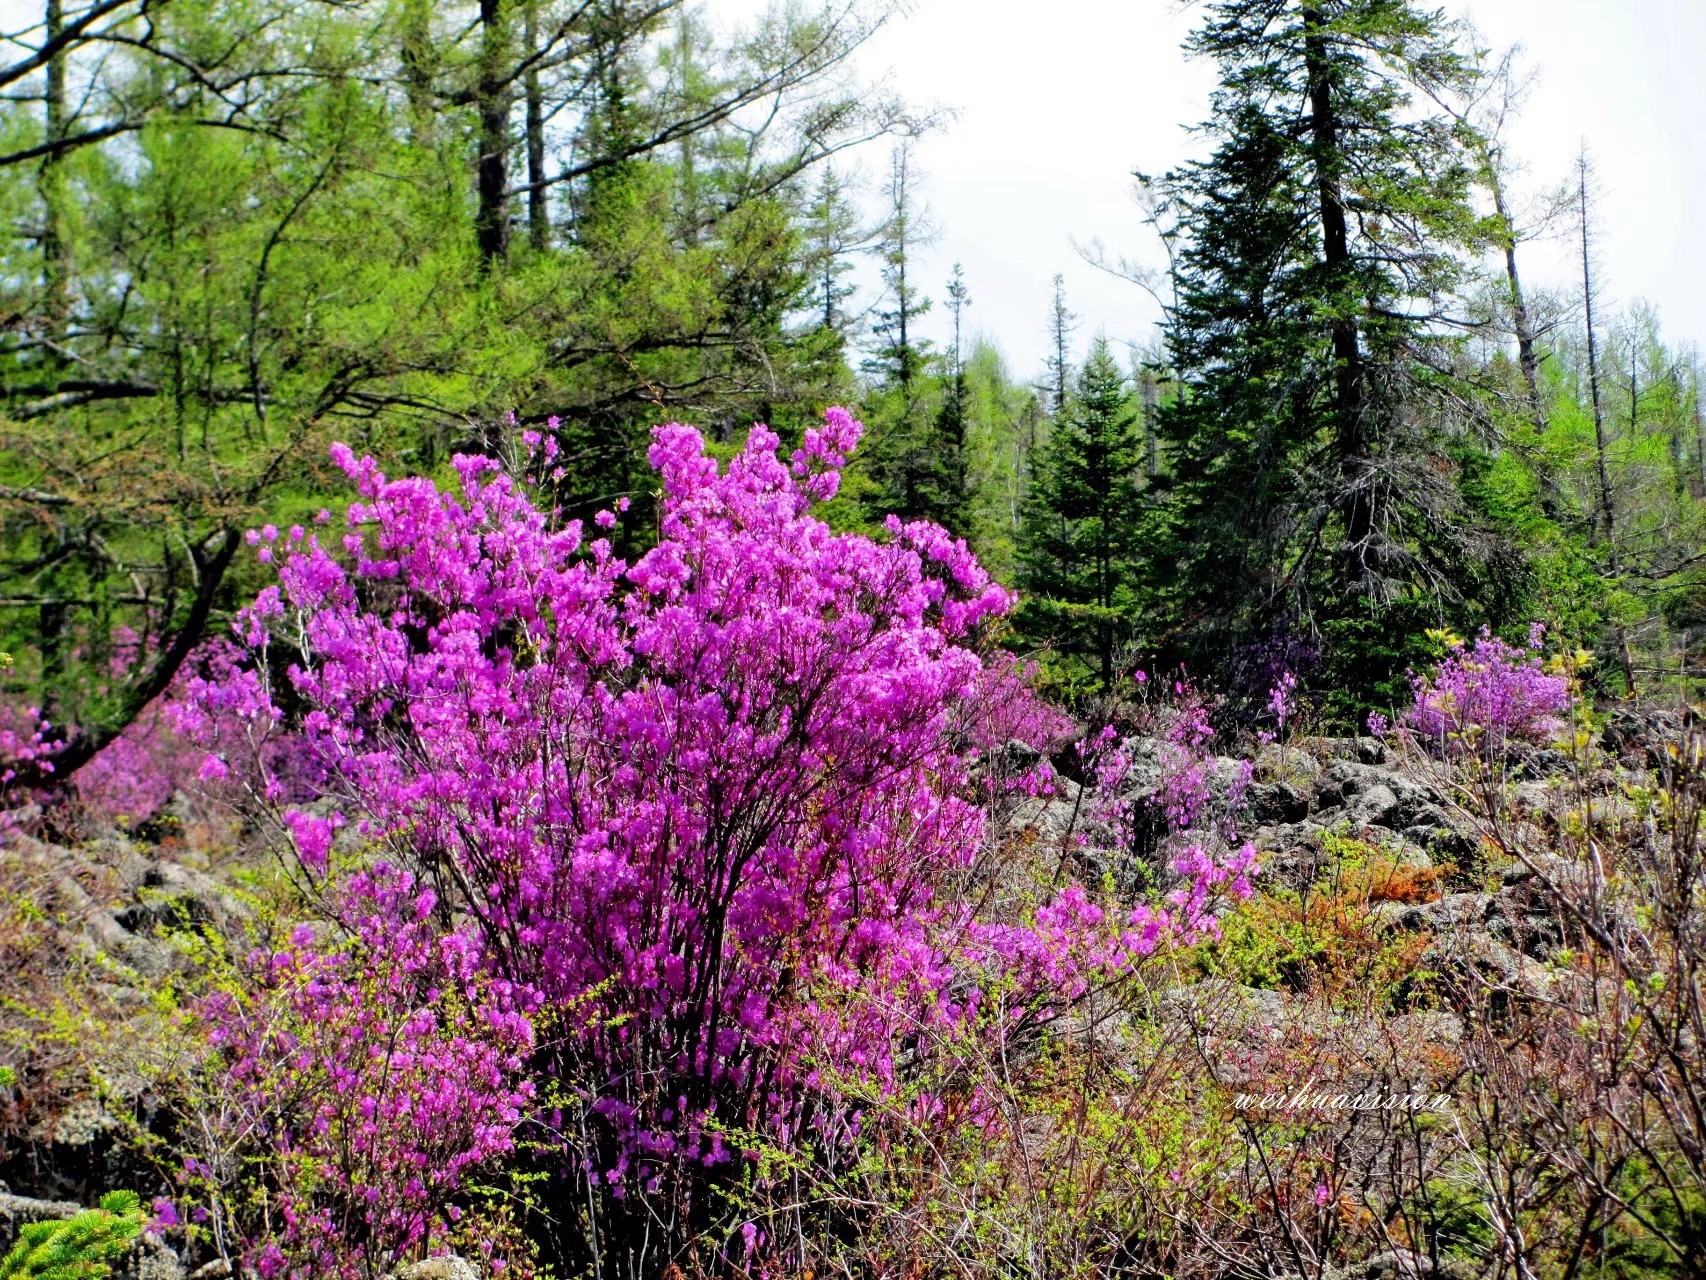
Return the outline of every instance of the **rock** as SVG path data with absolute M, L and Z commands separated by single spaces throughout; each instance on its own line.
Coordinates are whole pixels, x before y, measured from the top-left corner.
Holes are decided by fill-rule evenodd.
M 1393 828 L 1400 812 L 1400 801 L 1389 786 L 1376 784 L 1357 794 L 1347 808 L 1350 819 L 1354 828 L 1373 826 Z
M 1214 757 L 1205 772 L 1204 783 L 1209 794 L 1219 800 L 1225 800 L 1248 787 L 1251 776 L 1251 767 L 1248 761 L 1230 757 Z
M 1627 767 L 1639 769 L 1656 766 L 1660 763 L 1664 744 L 1676 741 L 1682 733 L 1682 718 L 1675 712 L 1661 708 L 1620 707 L 1612 712 L 1601 734 L 1600 745 L 1607 754 L 1614 757 L 1633 757 L 1637 762 Z
M 1425 842 L 1409 838 L 1408 831 L 1416 829 L 1410 828 L 1396 841 L 1387 845 L 1397 865 L 1419 869 L 1432 869 L 1435 863 Z
M 189 1275 L 188 1280 L 227 1280 L 233 1273 L 230 1263 L 223 1259 L 215 1259 L 199 1267 Z
M 1411 913 L 1413 909 L 1413 904 L 1388 900 L 1381 900 L 1370 904 L 1368 909 L 1371 920 L 1377 928 L 1383 930 L 1419 927 Z
M 1283 1036 L 1290 1000 L 1284 992 L 1242 986 L 1225 979 L 1211 978 L 1170 988 L 1162 993 L 1157 1002 L 1157 1012 L 1162 1021 L 1180 1020 L 1218 1034 L 1258 1032 L 1261 1038 L 1271 1039 Z
M 1301 749 L 1270 743 L 1258 752 L 1253 762 L 1254 777 L 1260 782 L 1283 782 L 1304 788 L 1320 776 L 1322 769 L 1314 755 Z
M 1360 1277 L 1364 1280 L 1466 1280 L 1474 1274 L 1474 1269 L 1456 1259 L 1442 1257 L 1437 1268 L 1431 1257 L 1404 1249 L 1392 1249 L 1375 1255 L 1343 1273 L 1348 1277 Z
M 185 1273 L 176 1253 L 156 1234 L 147 1231 L 138 1241 L 128 1266 L 120 1273 L 128 1280 L 184 1280 Z
M 1528 752 L 1519 768 L 1520 776 L 1532 779 L 1542 779 L 1568 774 L 1571 766 L 1571 757 L 1564 752 L 1553 748 L 1541 748 Z
M 1394 1039 L 1404 1042 L 1414 1040 L 1429 1044 L 1454 1046 L 1461 1043 L 1464 1030 L 1463 1021 L 1457 1014 L 1444 1010 L 1422 1010 L 1401 1015 L 1391 1020 L 1389 1027 Z
M 1552 788 L 1543 782 L 1533 781 L 1526 781 L 1517 783 L 1513 792 L 1513 801 L 1518 808 L 1536 812 L 1544 812 L 1549 809 L 1553 792 Z
M 478 1273 L 470 1262 L 458 1256 L 448 1255 L 428 1259 L 403 1266 L 392 1273 L 392 1280 L 478 1280 Z
M 1437 938 L 1424 954 L 1422 963 L 1437 970 L 1475 971 L 1481 975 L 1481 979 L 1499 989 L 1542 1000 L 1551 998 L 1554 978 L 1540 963 L 1496 939 L 1485 928 L 1456 935 L 1443 935 Z
M 1459 864 L 1473 854 L 1473 846 L 1470 840 L 1452 827 L 1415 825 L 1403 829 L 1400 834 L 1406 843 L 1423 851 L 1431 862 L 1444 861 Z
M 119 1122 L 94 1100 L 86 1098 L 74 1102 L 61 1113 L 55 1121 L 50 1135 L 53 1142 L 72 1147 L 86 1146 L 92 1143 L 102 1134 L 119 1126 Z
M 1394 927 L 1440 934 L 1478 928 L 1485 923 L 1492 911 L 1494 899 L 1490 894 L 1474 892 L 1449 894 L 1435 902 L 1407 905 L 1402 911 L 1390 913 L 1389 922 Z
M 1259 854 L 1262 884 L 1300 891 L 1314 882 L 1326 860 L 1321 840 L 1324 827 L 1310 820 L 1296 823 L 1262 827 L 1255 832 L 1251 839 Z
M 1042 753 L 1024 742 L 1017 740 L 1011 740 L 993 753 L 1000 768 L 1016 773 L 1031 769 L 1042 761 Z
M 1503 868 L 1500 874 L 1501 883 L 1507 890 L 1519 886 L 1527 886 L 1535 893 L 1544 892 L 1546 882 L 1562 890 L 1585 889 L 1590 872 L 1588 867 L 1553 853 L 1538 851 L 1529 855 L 1528 861 L 1515 861 Z
M 159 861 L 145 875 L 140 897 L 156 922 L 163 926 L 178 927 L 194 924 L 211 924 L 222 931 L 232 919 L 247 917 L 247 909 L 237 896 L 209 875 L 172 861 Z
M 1307 817 L 1309 809 L 1309 797 L 1287 781 L 1272 781 L 1253 785 L 1247 793 L 1246 799 L 1255 820 L 1263 824 L 1285 824 L 1296 823 Z
M 1026 813 L 1027 825 L 1031 826 L 1045 839 L 1058 840 L 1066 837 L 1073 829 L 1075 824 L 1082 816 L 1081 806 L 1070 800 L 1050 799 L 1039 807 L 1034 814 Z
M 51 1201 L 0 1193 L 0 1252 L 9 1249 L 16 1240 L 21 1226 L 36 1222 L 68 1219 L 81 1211 L 83 1206 L 73 1202 Z
M 1505 891 L 1494 900 L 1496 909 L 1487 926 L 1489 935 L 1499 942 L 1512 946 L 1527 956 L 1540 959 L 1554 955 L 1565 944 L 1565 931 L 1563 922 L 1543 904 L 1524 893 Z
M 1122 794 L 1139 796 L 1149 794 L 1159 787 L 1168 770 L 1168 759 L 1177 750 L 1161 739 L 1137 737 L 1127 741 L 1126 750 L 1128 763 L 1122 786 Z
M 1383 765 L 1387 759 L 1387 747 L 1384 740 L 1370 736 L 1337 738 L 1324 738 L 1317 740 L 1331 760 L 1343 762 L 1352 762 L 1367 765 Z

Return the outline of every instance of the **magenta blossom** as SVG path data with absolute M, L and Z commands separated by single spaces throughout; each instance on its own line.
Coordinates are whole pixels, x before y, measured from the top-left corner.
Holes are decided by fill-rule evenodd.
M 1047 1016 L 1157 947 L 1206 927 L 1208 897 L 1241 884 L 1243 868 L 1205 861 L 1173 904 L 1120 918 L 1071 888 L 1027 922 L 986 922 L 946 890 L 972 863 L 987 835 L 972 766 L 1011 735 L 1046 744 L 1064 725 L 1021 695 L 1009 660 L 986 665 L 979 634 L 1012 603 L 961 542 L 933 523 L 889 521 L 886 541 L 832 531 L 811 509 L 837 492 L 841 467 L 863 428 L 836 408 L 785 462 L 774 433 L 758 426 L 725 471 L 690 426 L 657 427 L 649 457 L 662 482 L 658 545 L 630 565 L 575 521 L 559 526 L 495 460 L 458 456 L 459 487 L 446 493 L 424 479 L 393 480 L 340 445 L 333 455 L 359 488 L 343 537 L 329 547 L 314 534 L 279 549 L 278 579 L 236 623 L 256 663 L 207 695 L 246 708 L 259 693 L 273 635 L 287 636 L 302 662 L 289 668 L 303 735 L 331 777 L 327 803 L 281 812 L 308 875 L 325 875 L 340 822 L 441 886 L 470 963 L 551 1026 L 553 1093 L 576 1107 L 542 1125 L 607 1203 L 604 1233 L 620 1230 L 622 1205 L 674 1195 L 706 1204 L 705 1184 L 743 1174 L 749 1134 L 793 1148 L 858 1130 L 857 1107 L 837 1089 L 893 1089 L 919 1043 L 944 1044 L 976 1025 L 983 977 L 995 973 L 1019 994 L 1020 1016 Z
M 1508 645 L 1484 629 L 1471 648 L 1455 643 L 1431 679 L 1414 678 L 1415 701 L 1405 720 L 1423 736 L 1441 742 L 1449 750 L 1478 749 L 1516 739 L 1540 740 L 1559 729 L 1570 702 L 1567 679 L 1544 672 L 1538 650 L 1542 632 L 1532 627 L 1528 649 Z

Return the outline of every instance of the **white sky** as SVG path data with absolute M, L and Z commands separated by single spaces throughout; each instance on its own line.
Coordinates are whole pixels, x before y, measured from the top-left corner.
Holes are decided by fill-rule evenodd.
M 1201 10 L 1165 0 L 917 0 L 913 12 L 881 32 L 862 54 L 865 75 L 883 75 L 910 100 L 957 108 L 959 118 L 918 145 L 916 155 L 940 239 L 921 256 L 929 295 L 938 302 L 923 328 L 939 340 L 946 334 L 943 285 L 954 260 L 962 261 L 972 297 L 971 325 L 1001 346 L 1021 378 L 1041 372 L 1052 275 L 1064 273 L 1070 307 L 1081 315 L 1079 347 L 1100 330 L 1113 339 L 1148 339 L 1157 311 L 1144 292 L 1085 265 L 1071 244 L 1100 238 L 1114 254 L 1159 258 L 1129 196 L 1131 169 L 1159 173 L 1192 150 L 1184 127 L 1206 116 L 1212 69 L 1186 61 L 1178 46 Z M 1513 133 L 1531 187 L 1565 178 L 1584 138 L 1600 166 L 1603 287 L 1613 305 L 1644 297 L 1658 306 L 1668 335 L 1684 340 L 1706 339 L 1706 253 L 1696 248 L 1693 216 L 1706 209 L 1706 0 L 1440 0 L 1471 16 L 1494 48 L 1520 41 L 1541 78 Z M 1528 249 L 1525 267 L 1538 284 L 1568 286 L 1568 246 L 1539 244 Z M 861 159 L 873 196 L 887 159 L 873 149 Z M 709 0 L 713 14 L 732 0 Z

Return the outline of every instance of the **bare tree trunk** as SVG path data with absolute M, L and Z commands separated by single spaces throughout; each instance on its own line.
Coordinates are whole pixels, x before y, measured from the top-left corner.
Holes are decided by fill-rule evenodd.
M 39 180 L 43 211 L 41 245 L 47 317 L 52 335 L 58 337 L 68 325 L 70 309 L 70 273 L 63 221 L 64 192 L 59 156 L 50 152 L 42 161 Z M 45 69 L 44 108 L 45 142 L 52 144 L 66 134 L 66 54 L 61 51 L 48 59 Z M 64 31 L 62 0 L 46 0 L 44 39 L 50 43 L 58 39 Z
M 1157 422 L 1159 409 L 1159 388 L 1155 375 L 1147 369 L 1141 373 L 1139 383 L 1144 423 L 1145 441 L 1145 464 L 1146 476 L 1152 481 L 1159 473 L 1158 438 Z
M 1372 496 L 1366 488 L 1368 447 L 1363 398 L 1364 380 L 1357 321 L 1338 304 L 1331 329 L 1334 358 L 1334 395 L 1345 498 L 1346 535 L 1357 574 L 1366 580 L 1368 573 L 1367 553 L 1374 523 Z M 1308 33 L 1305 40 L 1315 171 L 1326 276 L 1335 290 L 1341 287 L 1350 264 L 1348 222 L 1342 196 L 1337 112 L 1332 87 L 1332 71 L 1326 37 L 1320 33 L 1326 22 L 1320 8 L 1306 7 L 1301 11 Z
M 429 145 L 433 139 L 434 105 L 432 87 L 433 63 L 431 29 L 431 0 L 405 0 L 401 34 L 401 76 L 408 105 L 410 134 L 413 141 L 420 145 Z
M 1639 430 L 1640 387 L 1639 382 L 1639 351 L 1632 348 L 1630 355 L 1630 417 L 1629 421 L 1631 438 L 1635 438 Z
M 1529 399 L 1532 421 L 1537 431 L 1543 431 L 1547 423 L 1539 382 L 1540 361 L 1536 334 L 1518 269 L 1516 232 L 1510 215 L 1502 176 L 1491 170 L 1489 180 L 1502 233 L 1505 264 L 1512 310 L 1512 326 L 1517 341 L 1519 367 Z
M 477 164 L 477 187 L 476 238 L 482 264 L 488 266 L 502 261 L 507 254 L 509 234 L 507 191 L 508 180 L 510 93 L 509 42 L 508 19 L 503 0 L 480 0 L 482 41 L 476 96 L 479 125 L 479 154 Z
M 1697 450 L 1697 463 L 1701 496 L 1706 496 L 1706 415 L 1703 415 L 1700 400 L 1700 392 L 1697 384 L 1694 394 L 1694 402 L 1693 411 Z
M 1519 271 L 1517 256 L 1518 238 L 1509 210 L 1503 179 L 1494 161 L 1488 161 L 1488 180 L 1500 225 L 1512 316 L 1512 329 L 1517 342 L 1519 369 L 1526 389 L 1530 417 L 1537 439 L 1532 461 L 1539 486 L 1542 509 L 1550 518 L 1557 518 L 1563 507 L 1555 473 L 1540 440 L 1549 425 L 1539 379 L 1540 361 L 1537 336 Z
M 537 251 L 544 252 L 549 246 L 550 226 L 545 167 L 544 105 L 540 77 L 536 66 L 530 66 L 525 76 L 526 156 L 528 175 L 528 205 L 530 244 Z M 527 0 L 524 15 L 525 55 L 530 59 L 538 56 L 537 0 Z
M 1614 576 L 1620 572 L 1607 454 L 1607 438 L 1598 368 L 1597 341 L 1594 316 L 1594 284 L 1588 199 L 1589 161 L 1584 150 L 1578 161 L 1580 230 L 1588 368 L 1591 402 L 1595 433 L 1597 471 L 1603 530 L 1609 555 L 1609 565 Z M 1626 627 L 1619 623 L 1614 626 L 1618 657 L 1629 695 L 1633 697 L 1637 692 Z
M 1585 153 L 1579 160 L 1579 191 L 1580 231 L 1588 369 L 1591 403 L 1595 432 L 1596 456 L 1602 524 L 1607 543 L 1611 545 L 1614 567 L 1616 562 L 1615 525 L 1607 458 L 1607 441 L 1598 368 L 1597 341 L 1594 314 L 1594 281 L 1592 269 L 1590 226 L 1588 211 L 1588 163 Z

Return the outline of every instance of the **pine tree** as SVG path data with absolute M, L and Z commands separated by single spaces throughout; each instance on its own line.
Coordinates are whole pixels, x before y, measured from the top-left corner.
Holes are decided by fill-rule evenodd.
M 1394 632 L 1420 632 L 1420 617 L 1467 604 L 1489 619 L 1522 575 L 1497 537 L 1464 504 L 1457 474 L 1471 445 L 1452 412 L 1475 393 L 1448 381 L 1457 336 L 1449 324 L 1452 304 L 1483 230 L 1467 199 L 1472 171 L 1462 122 L 1428 111 L 1409 86 L 1467 81 L 1476 71 L 1443 18 L 1404 0 L 1217 0 L 1186 47 L 1217 62 L 1221 81 L 1204 134 L 1216 144 L 1212 155 L 1170 173 L 1161 185 L 1179 218 L 1176 293 L 1165 336 L 1184 385 L 1159 418 L 1169 464 L 1148 567 L 1166 603 L 1154 626 L 1179 637 L 1179 655 L 1231 674 L 1242 652 L 1285 631 L 1324 641 L 1330 657 L 1323 678 L 1368 688 L 1400 678 L 1408 655 L 1383 646 Z
M 931 301 L 918 289 L 913 254 L 932 237 L 927 211 L 920 206 L 909 145 L 903 144 L 892 152 L 888 193 L 888 212 L 877 248 L 882 261 L 881 275 L 889 305 L 876 312 L 876 330 L 879 341 L 877 360 L 885 378 L 909 397 L 926 364 L 926 346 L 918 339 L 917 322 L 930 309 Z
M 970 394 L 964 357 L 964 316 L 971 303 L 961 264 L 956 262 L 946 291 L 953 324 L 952 340 L 942 375 L 941 401 L 934 422 L 931 483 L 934 510 L 930 517 L 956 533 L 967 532 L 972 489 L 968 463 L 967 436 Z
M 1078 318 L 1067 306 L 1063 276 L 1057 273 L 1053 278 L 1049 328 L 1049 350 L 1046 360 L 1046 385 L 1051 414 L 1058 419 L 1064 416 L 1067 408 L 1071 378 L 1070 349 L 1071 336 Z
M 1020 547 L 1021 579 L 1027 597 L 1022 620 L 1033 634 L 1053 641 L 1062 653 L 1089 664 L 1104 686 L 1112 679 L 1115 654 L 1131 633 L 1139 601 L 1140 578 L 1136 555 L 1144 507 L 1139 478 L 1144 458 L 1144 435 L 1128 385 L 1105 340 L 1098 339 L 1081 369 L 1066 413 L 1043 446 L 1025 508 Z
M 865 243 L 865 234 L 860 230 L 858 214 L 848 196 L 846 182 L 833 166 L 825 166 L 804 217 L 807 242 L 807 266 L 811 279 L 811 303 L 818 327 L 841 340 L 853 320 L 843 305 L 856 290 L 843 279 L 853 268 L 849 255 Z

